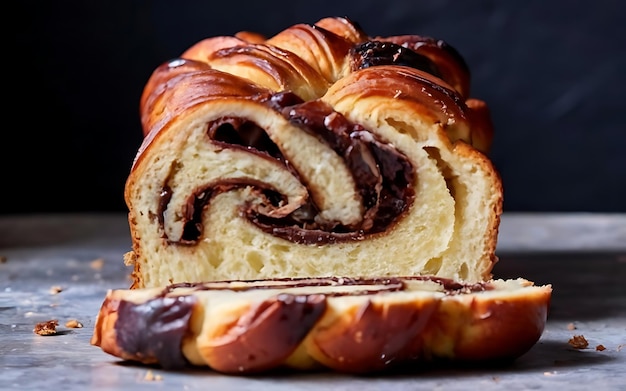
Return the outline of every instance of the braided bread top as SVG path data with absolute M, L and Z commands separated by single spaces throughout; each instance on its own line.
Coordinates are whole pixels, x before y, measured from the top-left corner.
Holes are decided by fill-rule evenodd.
M 201 40 L 184 51 L 178 59 L 166 63 L 156 69 L 144 89 L 140 106 L 143 130 L 146 139 L 140 151 L 144 150 L 156 133 L 179 113 L 193 104 L 193 95 L 186 94 L 184 103 L 171 94 L 166 79 L 176 83 L 177 76 L 186 73 L 199 73 L 188 88 L 197 90 L 197 96 L 255 96 L 266 93 L 289 91 L 306 101 L 319 99 L 331 90 L 338 91 L 337 83 L 356 91 L 364 86 L 358 83 L 372 83 L 377 78 L 384 78 L 386 93 L 408 95 L 429 107 L 430 111 L 439 113 L 437 117 L 451 142 L 462 140 L 483 153 L 489 152 L 493 136 L 493 127 L 487 105 L 481 100 L 470 97 L 470 72 L 463 58 L 452 46 L 441 40 L 419 35 L 402 35 L 387 37 L 369 37 L 360 26 L 347 18 L 329 17 L 312 24 L 295 24 L 268 38 L 253 32 L 243 31 L 231 36 L 218 36 Z M 358 77 L 352 77 L 350 87 L 340 82 L 347 76 L 368 68 L 375 68 Z M 414 87 L 425 86 L 416 90 L 406 89 L 407 78 L 412 79 Z

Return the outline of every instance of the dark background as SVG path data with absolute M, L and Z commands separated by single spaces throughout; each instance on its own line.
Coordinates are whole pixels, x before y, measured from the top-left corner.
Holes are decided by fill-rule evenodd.
M 207 36 L 231 35 L 241 30 L 257 31 L 270 36 L 297 22 L 313 23 L 326 16 L 346 16 L 358 22 L 371 35 L 421 34 L 443 39 L 463 54 L 472 71 L 472 96 L 486 100 L 492 111 L 496 132 L 491 156 L 502 175 L 505 189 L 505 211 L 559 211 L 626 212 L 626 158 L 623 151 L 626 140 L 626 107 L 624 89 L 626 82 L 626 34 L 623 1 L 420 1 L 398 0 L 374 1 L 216 1 L 113 0 L 103 1 L 20 2 L 13 14 L 4 13 L 7 24 L 14 15 L 9 45 L 5 47 L 4 119 L 0 150 L 0 165 L 2 172 L 0 214 L 47 212 L 94 212 L 125 211 L 123 188 L 133 158 L 141 140 L 138 105 L 141 90 L 154 68 Z

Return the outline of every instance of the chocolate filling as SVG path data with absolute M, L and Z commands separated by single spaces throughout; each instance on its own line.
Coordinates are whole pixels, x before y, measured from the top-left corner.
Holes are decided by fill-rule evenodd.
M 444 40 L 436 39 L 432 37 L 412 35 L 406 35 L 404 36 L 380 37 L 376 39 L 380 39 L 384 42 L 391 42 L 395 44 L 409 49 L 420 54 L 419 52 L 421 47 L 436 47 L 449 55 L 454 61 L 456 65 L 460 67 L 463 72 L 467 73 L 471 72 L 468 65 L 464 58 L 457 49 Z
M 414 181 L 415 171 L 407 157 L 360 125 L 352 123 L 325 103 L 319 100 L 304 102 L 292 92 L 282 92 L 272 96 L 264 102 L 282 114 L 286 119 L 326 144 L 342 158 L 351 172 L 362 200 L 365 213 L 359 225 L 346 226 L 334 221 L 322 221 L 316 218 L 320 210 L 310 196 L 307 203 L 286 217 L 275 218 L 264 214 L 259 207 L 243 206 L 243 214 L 247 219 L 265 232 L 296 243 L 321 245 L 340 241 L 361 240 L 367 235 L 383 232 L 406 211 L 414 198 L 414 191 L 411 185 Z M 241 148 L 262 158 L 275 159 L 298 176 L 293 167 L 289 165 L 278 147 L 261 127 L 245 118 L 223 117 L 207 124 L 207 134 L 211 141 L 230 148 Z M 269 209 L 276 207 L 285 199 L 270 185 L 247 179 L 243 180 L 228 180 L 207 184 L 189 196 L 187 203 L 183 234 L 179 243 L 190 244 L 197 242 L 202 234 L 202 212 L 214 195 L 233 189 L 250 186 L 257 190 Z M 163 225 L 163 214 L 171 198 L 171 190 L 166 184 L 162 190 L 158 216 Z
M 141 304 L 136 304 L 126 301 L 120 301 L 117 313 L 118 319 L 115 324 L 117 345 L 124 351 L 130 354 L 144 358 L 152 358 L 165 368 L 170 369 L 181 368 L 189 364 L 181 352 L 182 340 L 188 331 L 192 308 L 198 300 L 193 296 L 180 296 L 176 297 L 158 297 Z
M 191 288 L 198 291 L 209 290 L 220 290 L 239 291 L 292 288 L 330 286 L 369 286 L 376 285 L 384 288 L 370 291 L 364 290 L 357 290 L 346 292 L 323 293 L 327 296 L 358 295 L 371 294 L 382 291 L 400 291 L 407 290 L 407 281 L 429 281 L 439 284 L 445 294 L 450 295 L 472 293 L 492 290 L 493 286 L 487 282 L 465 283 L 448 278 L 429 276 L 383 277 L 368 278 L 354 277 L 334 277 L 320 277 L 316 278 L 308 277 L 282 278 L 251 280 L 233 280 L 206 282 L 186 282 L 171 284 L 164 289 L 161 295 L 163 298 L 173 291 L 180 288 Z M 272 282 L 277 284 L 268 284 Z
M 355 46 L 351 49 L 350 56 L 350 66 L 353 71 L 379 65 L 392 65 L 405 66 L 413 68 L 429 73 L 434 76 L 441 78 L 441 73 L 437 65 L 431 59 L 408 48 L 402 46 L 395 43 L 372 40 Z

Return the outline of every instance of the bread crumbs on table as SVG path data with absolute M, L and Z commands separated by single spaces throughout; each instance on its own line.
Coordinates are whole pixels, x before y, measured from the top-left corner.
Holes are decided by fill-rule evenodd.
M 51 293 L 49 294 L 55 295 L 63 291 L 63 288 L 60 286 L 52 286 L 49 291 Z
M 574 323 L 570 323 L 567 325 L 567 329 L 570 330 L 576 330 L 577 328 L 575 324 Z
M 157 374 L 155 376 L 151 370 L 148 370 L 145 375 L 144 378 L 144 380 L 149 381 L 160 381 L 162 380 L 162 376 Z
M 56 328 L 57 325 L 58 327 L 58 320 L 48 320 L 50 321 L 41 322 L 36 324 L 34 329 L 33 332 L 39 335 L 45 336 L 49 335 L 53 335 L 57 333 Z
M 573 337 L 569 339 L 568 343 L 573 347 L 577 349 L 583 349 L 587 348 L 589 344 L 585 337 L 582 335 L 574 335 Z
M 100 258 L 91 261 L 90 266 L 92 269 L 97 270 L 101 270 L 103 267 L 104 263 L 104 259 Z
M 75 319 L 70 319 L 72 320 L 68 320 L 65 324 L 66 327 L 71 328 L 82 328 L 83 326 L 83 324 L 77 320 Z
M 606 350 L 606 347 L 604 345 L 600 344 L 598 345 L 597 345 L 595 349 L 597 350 L 595 351 L 602 351 Z

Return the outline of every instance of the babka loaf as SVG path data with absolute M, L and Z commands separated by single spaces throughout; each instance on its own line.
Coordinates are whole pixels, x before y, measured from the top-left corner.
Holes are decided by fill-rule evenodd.
M 133 267 L 131 287 L 108 292 L 99 314 L 91 343 L 122 359 L 173 368 L 199 364 L 226 373 L 251 373 L 285 367 L 296 369 L 328 368 L 349 372 L 365 372 L 407 362 L 438 359 L 487 360 L 519 357 L 539 339 L 545 324 L 552 287 L 538 286 L 523 278 L 505 281 L 492 279 L 503 192 L 499 175 L 487 155 L 494 135 L 487 104 L 470 96 L 469 70 L 460 54 L 443 41 L 416 35 L 371 37 L 349 19 L 330 17 L 313 24 L 296 24 L 269 38 L 249 31 L 202 40 L 155 70 L 147 82 L 140 103 L 144 137 L 124 189 L 133 247 L 124 260 Z
M 148 81 L 140 103 L 145 137 L 127 182 L 126 195 L 134 250 L 125 257 L 134 267 L 134 287 L 156 287 L 176 282 L 293 277 L 430 275 L 474 282 L 491 277 L 502 201 L 501 181 L 486 154 L 493 134 L 487 106 L 481 101 L 467 98 L 468 68 L 451 46 L 427 38 L 404 36 L 372 40 L 346 19 L 327 18 L 314 25 L 297 24 L 262 42 L 256 34 L 252 43 L 238 37 L 213 37 L 197 43 L 176 59 L 160 66 Z

